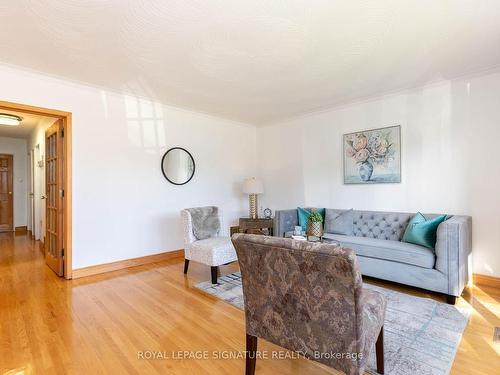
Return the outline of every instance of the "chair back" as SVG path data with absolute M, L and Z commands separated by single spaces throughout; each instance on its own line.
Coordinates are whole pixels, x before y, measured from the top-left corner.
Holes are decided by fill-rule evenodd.
M 182 210 L 181 211 L 181 217 L 182 227 L 183 233 L 184 245 L 185 249 L 190 247 L 188 246 L 197 240 L 193 232 L 192 218 L 190 213 L 188 210 L 184 209 Z
M 189 245 L 198 240 L 195 234 L 196 230 L 193 216 L 192 212 L 201 213 L 215 213 L 218 219 L 218 223 L 214 223 L 219 225 L 214 228 L 218 229 L 219 234 L 218 232 L 217 236 L 223 236 L 228 235 L 227 230 L 224 228 L 222 210 L 215 206 L 207 206 L 205 207 L 200 207 L 188 208 L 181 210 L 181 219 L 183 234 L 185 251 L 189 252 Z
M 320 362 L 349 374 L 356 373 L 359 368 L 364 346 L 364 336 L 362 332 L 362 279 L 357 264 L 356 256 L 352 250 L 329 244 L 314 243 L 289 239 L 246 234 L 235 234 L 232 238 L 236 250 L 241 271 L 245 309 L 247 334 L 264 339 L 287 349 L 296 351 L 310 359 Z

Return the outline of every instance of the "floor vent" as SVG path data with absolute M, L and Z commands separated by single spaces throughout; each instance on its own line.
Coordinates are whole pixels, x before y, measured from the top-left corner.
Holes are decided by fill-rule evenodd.
M 500 343 L 500 327 L 495 327 L 494 331 L 494 335 L 493 340 L 495 343 Z

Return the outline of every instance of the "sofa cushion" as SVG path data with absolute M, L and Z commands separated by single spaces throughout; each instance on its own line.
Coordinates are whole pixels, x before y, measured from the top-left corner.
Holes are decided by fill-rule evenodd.
M 419 212 L 412 218 L 405 231 L 402 241 L 419 245 L 424 246 L 431 249 L 435 249 L 437 228 L 442 222 L 446 220 L 447 215 L 441 215 L 431 219 L 428 219 Z
M 384 212 L 364 211 L 353 211 L 353 234 L 358 237 L 364 237 L 381 239 L 386 240 L 400 241 L 409 222 L 414 214 L 410 213 Z
M 192 222 L 192 230 L 194 235 L 198 240 L 202 240 L 210 238 L 217 237 L 219 234 L 221 226 L 218 207 L 212 206 L 205 207 L 201 207 L 191 208 L 185 209 L 190 213 Z
M 403 242 L 371 238 L 340 235 L 325 233 L 323 237 L 339 241 L 341 246 L 350 248 L 354 250 L 358 256 L 368 257 L 408 264 L 425 268 L 433 268 L 435 263 L 435 256 L 433 251 L 425 247 Z
M 325 218 L 324 231 L 329 233 L 345 235 L 353 235 L 353 209 L 347 210 L 326 209 Z
M 236 253 L 230 237 L 213 237 L 207 239 L 195 241 L 187 246 L 188 247 L 189 259 L 198 262 L 211 266 L 217 266 L 237 260 Z

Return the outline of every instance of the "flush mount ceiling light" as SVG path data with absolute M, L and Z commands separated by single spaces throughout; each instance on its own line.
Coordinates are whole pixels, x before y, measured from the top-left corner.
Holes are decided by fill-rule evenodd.
M 18 116 L 14 115 L 7 114 L 3 113 L 0 113 L 0 125 L 15 126 L 19 125 L 22 120 L 22 118 Z

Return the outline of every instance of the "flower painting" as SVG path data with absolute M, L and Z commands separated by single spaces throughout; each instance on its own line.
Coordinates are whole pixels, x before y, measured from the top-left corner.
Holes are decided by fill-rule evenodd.
M 383 128 L 370 130 L 347 134 L 343 135 L 344 159 L 344 184 L 391 183 L 397 183 L 401 182 L 401 147 L 400 126 L 394 126 Z

